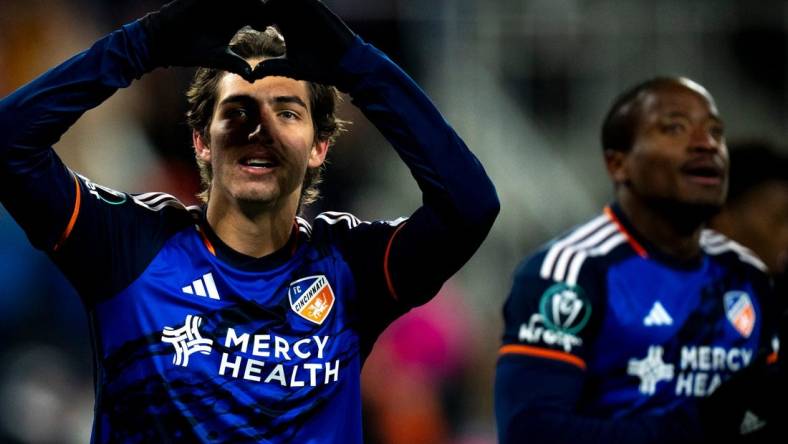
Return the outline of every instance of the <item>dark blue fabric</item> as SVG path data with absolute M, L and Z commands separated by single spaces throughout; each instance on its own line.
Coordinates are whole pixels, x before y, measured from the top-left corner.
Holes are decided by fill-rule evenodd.
M 704 439 L 697 413 L 697 399 L 708 396 L 715 387 L 755 359 L 760 349 L 770 346 L 774 331 L 768 308 L 772 297 L 767 276 L 731 247 L 717 251 L 714 247 L 723 244 L 703 241 L 704 254 L 690 264 L 676 264 L 660 254 L 640 238 L 621 213 L 614 207 L 617 219 L 640 245 L 646 245 L 647 258 L 639 256 L 615 221 L 604 215 L 563 235 L 523 262 L 515 274 L 512 290 L 504 308 L 505 328 L 495 383 L 496 415 L 501 442 L 573 443 L 623 442 L 627 443 L 694 442 Z M 554 322 L 567 319 L 555 314 L 556 287 L 572 295 L 589 315 L 587 322 Z M 737 329 L 728 317 L 727 295 L 743 295 L 742 306 L 752 310 L 756 319 L 751 331 Z M 581 263 L 576 282 L 568 282 L 571 268 Z M 545 357 L 534 350 L 554 353 Z

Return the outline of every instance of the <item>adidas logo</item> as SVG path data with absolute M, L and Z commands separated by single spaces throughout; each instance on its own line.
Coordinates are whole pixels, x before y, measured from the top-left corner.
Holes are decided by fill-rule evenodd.
M 200 278 L 193 281 L 191 285 L 184 286 L 181 291 L 187 294 L 195 294 L 202 297 L 208 297 L 217 300 L 221 300 L 212 275 L 210 272 L 205 274 Z
M 740 435 L 746 435 L 756 431 L 762 428 L 766 425 L 765 421 L 761 419 L 752 412 L 747 410 L 740 426 Z
M 652 307 L 648 314 L 643 320 L 643 324 L 646 326 L 665 326 L 672 325 L 673 321 L 671 317 L 662 304 L 657 300 Z

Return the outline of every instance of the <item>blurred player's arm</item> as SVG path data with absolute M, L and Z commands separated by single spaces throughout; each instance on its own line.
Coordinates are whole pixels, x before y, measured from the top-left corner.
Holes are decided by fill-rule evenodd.
M 287 60 L 269 60 L 256 67 L 257 73 L 282 74 L 303 79 L 330 83 L 350 94 L 354 103 L 388 140 L 411 171 L 423 194 L 423 205 L 403 224 L 379 230 L 386 238 L 369 239 L 359 232 L 358 250 L 375 251 L 358 264 L 364 274 L 386 284 L 388 294 L 405 307 L 424 303 L 437 293 L 443 283 L 471 257 L 488 233 L 499 211 L 499 203 L 494 186 L 479 162 L 417 84 L 384 54 L 352 33 L 342 21 L 316 0 L 270 0 L 268 16 L 281 28 L 287 43 Z
M 586 270 L 582 272 L 576 286 L 541 278 L 539 268 L 544 257 L 544 252 L 521 265 L 516 272 L 512 289 L 504 308 L 505 332 L 497 366 L 495 388 L 495 409 L 500 443 L 541 442 L 576 444 L 612 442 L 631 443 L 697 442 L 702 436 L 694 409 L 677 410 L 667 415 L 633 415 L 616 419 L 601 419 L 581 415 L 578 410 L 586 385 L 586 363 L 601 321 L 600 316 L 604 311 L 603 285 L 598 278 L 601 274 Z M 576 314 L 567 325 L 565 318 L 555 314 L 559 305 L 574 307 Z M 561 324 L 563 332 L 558 334 L 553 326 Z

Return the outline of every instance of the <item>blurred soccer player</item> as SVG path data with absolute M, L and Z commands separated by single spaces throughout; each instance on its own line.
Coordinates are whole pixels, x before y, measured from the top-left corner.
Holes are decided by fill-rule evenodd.
M 778 393 L 777 365 L 767 365 L 764 350 L 769 350 L 775 333 L 769 307 L 773 299 L 763 263 L 744 247 L 703 226 L 724 203 L 728 182 L 728 157 L 722 120 L 711 95 L 701 86 L 685 78 L 656 78 L 637 85 L 619 96 L 605 118 L 602 129 L 604 159 L 615 190 L 615 200 L 601 215 L 561 236 L 525 260 L 516 271 L 511 292 L 504 308 L 505 328 L 496 377 L 496 414 L 501 443 L 609 443 L 701 442 L 719 437 L 761 439 L 768 422 L 774 421 L 779 410 L 770 405 L 768 396 Z
M 0 101 L 0 198 L 35 246 L 46 251 L 79 291 L 90 317 L 95 359 L 96 398 L 93 442 L 296 442 L 353 443 L 361 441 L 359 371 L 377 336 L 392 320 L 429 299 L 480 245 L 499 211 L 494 187 L 479 163 L 415 83 L 382 53 L 365 43 L 317 0 L 221 1 L 178 0 L 102 38 L 89 48 Z M 205 206 L 188 208 L 164 193 L 127 194 L 102 187 L 65 167 L 50 146 L 84 113 L 150 70 L 168 65 L 199 66 L 188 95 L 195 153 L 203 177 Z M 347 213 L 322 213 L 311 224 L 297 216 L 301 207 L 314 197 L 317 176 L 340 125 L 334 115 L 336 91 L 331 84 L 346 92 L 391 143 L 411 171 L 423 193 L 423 205 L 405 220 L 364 222 Z
M 714 229 L 739 242 L 755 252 L 766 264 L 771 274 L 784 279 L 788 271 L 788 158 L 780 154 L 767 143 L 752 142 L 739 144 L 731 148 L 731 162 L 730 187 L 726 203 L 720 212 L 713 218 L 711 225 Z

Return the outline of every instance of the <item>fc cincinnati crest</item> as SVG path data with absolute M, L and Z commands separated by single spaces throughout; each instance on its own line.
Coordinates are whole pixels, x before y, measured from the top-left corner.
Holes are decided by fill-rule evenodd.
M 294 281 L 289 285 L 288 292 L 289 301 L 292 309 L 299 315 L 304 318 L 319 325 L 323 323 L 333 307 L 335 299 L 333 291 L 327 279 L 324 275 L 316 275 L 307 277 Z
M 738 332 L 745 337 L 749 337 L 754 327 L 756 318 L 755 309 L 749 296 L 746 292 L 740 291 L 729 291 L 724 296 L 724 303 L 727 318 Z

